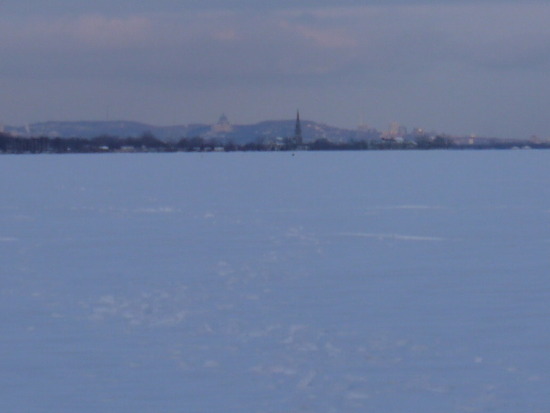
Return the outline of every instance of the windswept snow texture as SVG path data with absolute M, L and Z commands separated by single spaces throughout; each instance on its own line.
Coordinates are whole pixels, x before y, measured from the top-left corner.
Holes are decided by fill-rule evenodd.
M 382 412 L 549 412 L 550 403 L 550 152 L 539 151 L 429 152 L 273 153 L 0 156 L 0 315 L 0 412 L 189 412 L 193 413 Z

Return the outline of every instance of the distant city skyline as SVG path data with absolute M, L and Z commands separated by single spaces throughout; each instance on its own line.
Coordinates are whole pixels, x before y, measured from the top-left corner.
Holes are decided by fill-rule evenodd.
M 249 124 L 264 120 L 289 119 L 298 107 L 302 117 L 353 130 L 363 123 L 384 131 L 394 122 L 413 128 L 433 129 L 451 134 L 521 138 L 550 136 L 550 28 L 547 24 L 550 4 L 542 1 L 428 1 L 327 0 L 296 2 L 285 1 L 217 0 L 189 1 L 162 0 L 77 2 L 73 0 L 25 1 L 5 0 L 0 7 L 0 60 L 0 124 L 15 126 L 44 121 L 128 120 L 161 125 L 212 123 L 224 112 L 234 124 Z

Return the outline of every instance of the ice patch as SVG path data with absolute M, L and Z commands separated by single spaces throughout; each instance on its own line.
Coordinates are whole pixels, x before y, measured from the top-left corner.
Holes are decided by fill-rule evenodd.
M 348 392 L 346 395 L 346 399 L 351 400 L 365 400 L 369 398 L 369 396 L 367 393 L 355 392 Z
M 182 297 L 177 297 L 172 296 L 166 292 L 160 292 L 144 294 L 140 297 L 133 299 L 122 298 L 109 295 L 102 296 L 95 302 L 83 305 L 89 309 L 89 320 L 96 322 L 100 322 L 112 319 L 120 319 L 124 320 L 133 326 L 164 327 L 169 327 L 177 325 L 184 321 L 188 316 L 188 310 L 181 307 L 181 301 Z
M 305 389 L 310 388 L 313 381 L 317 375 L 318 374 L 314 371 L 310 371 L 306 376 L 301 379 L 297 386 L 300 389 Z
M 204 367 L 209 369 L 216 368 L 220 366 L 219 362 L 214 360 L 208 360 L 204 362 Z
M 296 370 L 292 368 L 282 365 L 260 365 L 252 368 L 251 371 L 255 373 L 267 375 L 274 375 L 293 376 L 297 374 Z
M 154 208 L 140 208 L 135 211 L 139 213 L 154 214 L 166 214 L 179 212 L 176 208 L 170 207 L 158 207 Z
M 381 210 L 439 210 L 444 209 L 444 207 L 436 205 L 391 205 L 387 206 L 376 206 L 368 209 Z
M 289 229 L 286 234 L 286 237 L 294 239 L 303 244 L 316 245 L 320 244 L 319 238 L 314 235 L 310 233 L 306 233 L 303 227 L 299 226 L 300 227 L 294 227 Z
M 7 243 L 12 242 L 16 242 L 17 240 L 16 238 L 10 237 L 0 237 L 0 242 L 3 242 Z
M 398 234 L 376 233 L 340 233 L 341 236 L 355 237 L 368 238 L 372 238 L 380 240 L 387 240 L 410 241 L 437 242 L 442 242 L 447 240 L 441 237 L 429 236 L 422 236 L 412 235 Z

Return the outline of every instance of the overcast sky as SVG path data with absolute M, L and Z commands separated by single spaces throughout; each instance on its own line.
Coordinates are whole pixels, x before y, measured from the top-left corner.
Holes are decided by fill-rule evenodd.
M 233 123 L 249 123 L 271 119 L 291 119 L 298 107 L 303 118 L 354 129 L 361 122 L 383 130 L 391 122 L 456 134 L 509 137 L 550 136 L 550 1 L 521 1 L 337 0 L 294 1 L 252 0 L 0 0 L 0 123 L 14 125 L 51 120 L 135 120 L 162 125 L 213 122 L 224 112 Z

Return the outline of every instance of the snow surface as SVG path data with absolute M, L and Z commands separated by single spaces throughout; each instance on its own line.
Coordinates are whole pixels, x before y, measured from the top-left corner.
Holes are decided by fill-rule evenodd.
M 404 152 L 76 155 L 0 156 L 0 315 L 0 412 L 423 412 L 550 412 L 550 224 L 550 151 Z

